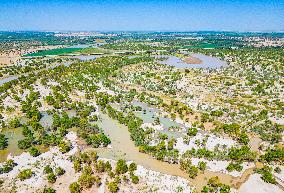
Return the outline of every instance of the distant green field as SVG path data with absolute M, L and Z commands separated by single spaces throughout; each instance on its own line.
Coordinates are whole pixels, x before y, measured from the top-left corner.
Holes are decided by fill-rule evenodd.
M 93 47 L 87 47 L 89 48 L 85 48 L 77 52 L 85 55 L 94 54 L 96 53 L 97 55 L 98 53 L 101 54 L 105 54 L 110 53 L 112 52 L 106 49 L 99 48 Z
M 196 45 L 190 46 L 184 46 L 184 48 L 215 48 L 220 47 L 218 45 L 207 43 L 201 43 Z
M 45 50 L 39 51 L 35 53 L 32 53 L 24 55 L 25 56 L 39 56 L 54 55 L 58 55 L 69 54 L 80 50 L 83 48 L 59 48 L 57 49 Z

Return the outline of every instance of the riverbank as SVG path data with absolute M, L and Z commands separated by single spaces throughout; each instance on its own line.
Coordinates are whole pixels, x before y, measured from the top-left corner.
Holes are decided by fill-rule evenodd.
M 98 124 L 103 130 L 106 135 L 110 138 L 112 142 L 110 148 L 101 148 L 95 149 L 100 157 L 116 160 L 120 159 L 131 160 L 147 169 L 167 174 L 173 176 L 178 176 L 188 180 L 191 186 L 196 188 L 199 191 L 201 191 L 203 187 L 207 185 L 208 180 L 212 177 L 218 176 L 218 177 L 222 183 L 227 184 L 236 189 L 240 188 L 240 185 L 244 183 L 253 172 L 254 164 L 244 165 L 244 169 L 242 172 L 238 172 L 230 174 L 229 175 L 225 168 L 227 166 L 223 162 L 208 161 L 208 167 L 203 173 L 199 173 L 195 179 L 191 179 L 186 172 L 181 170 L 179 164 L 171 164 L 167 162 L 160 161 L 147 154 L 141 153 L 138 149 L 134 144 L 130 137 L 127 127 L 118 123 L 118 121 L 112 119 L 107 115 L 103 113 L 100 113 L 100 121 Z M 221 167 L 220 164 L 224 164 Z
M 4 180 L 4 182 L 0 188 L 1 192 L 14 190 L 18 192 L 33 192 L 42 191 L 44 187 L 49 186 L 56 190 L 58 192 L 65 193 L 69 192 L 69 185 L 73 182 L 77 181 L 82 172 L 75 172 L 72 161 L 70 161 L 69 157 L 77 154 L 80 152 L 80 146 L 78 146 L 78 139 L 76 133 L 70 132 L 66 135 L 66 139 L 72 143 L 72 148 L 69 152 L 64 154 L 60 152 L 58 147 L 54 147 L 37 157 L 33 157 L 28 153 L 23 153 L 18 156 L 9 156 L 17 165 L 9 173 L 0 174 L 0 178 Z M 138 164 L 135 174 L 139 177 L 139 184 L 122 184 L 120 187 L 120 191 L 125 192 L 150 192 L 154 190 L 159 193 L 167 192 L 171 193 L 180 192 L 193 192 L 194 188 L 190 186 L 187 180 L 183 178 L 162 173 L 150 170 Z M 53 168 L 61 167 L 65 170 L 65 174 L 59 176 L 54 184 L 49 184 L 43 170 L 46 165 L 49 165 Z M 103 175 L 101 186 L 97 187 L 93 186 L 89 189 L 82 190 L 82 192 L 109 192 L 106 186 L 108 181 L 110 181 L 109 176 Z M 18 177 L 19 172 L 26 169 L 32 169 L 33 173 L 30 179 L 20 180 Z M 116 162 L 115 160 L 103 158 L 98 159 L 104 161 L 109 161 L 114 168 Z M 128 164 L 132 162 L 131 160 Z
M 206 69 L 208 68 L 212 69 L 216 69 L 227 66 L 227 63 L 224 61 L 216 57 L 209 56 L 207 55 L 194 53 L 193 55 L 192 53 L 188 56 L 187 56 L 184 58 L 179 57 L 170 55 L 159 55 L 154 57 L 157 59 L 159 59 L 156 61 L 160 64 L 168 65 L 169 66 L 173 66 L 177 68 L 202 68 Z M 160 59 L 164 59 L 163 60 L 159 60 Z

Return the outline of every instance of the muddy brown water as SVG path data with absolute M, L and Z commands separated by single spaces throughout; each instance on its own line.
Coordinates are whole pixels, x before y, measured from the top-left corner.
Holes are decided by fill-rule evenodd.
M 100 157 L 102 157 L 116 160 L 120 159 L 131 160 L 144 167 L 151 170 L 171 175 L 176 176 L 182 177 L 189 180 L 189 184 L 196 187 L 199 192 L 211 177 L 218 176 L 221 182 L 230 185 L 235 188 L 239 188 L 241 184 L 245 182 L 248 179 L 249 175 L 253 173 L 253 168 L 246 170 L 241 177 L 233 177 L 227 174 L 205 170 L 204 173 L 199 173 L 199 175 L 194 179 L 189 178 L 188 174 L 181 170 L 178 164 L 172 164 L 165 162 L 160 161 L 155 159 L 149 155 L 139 152 L 138 148 L 134 144 L 130 137 L 127 127 L 118 123 L 118 121 L 112 119 L 105 114 L 101 114 L 101 119 L 98 125 L 104 130 L 105 134 L 109 136 L 112 142 L 111 144 L 112 148 L 100 148 L 96 149 Z
M 175 176 L 178 176 L 189 180 L 189 184 L 196 187 L 199 192 L 211 177 L 218 176 L 221 182 L 232 186 L 233 187 L 237 188 L 248 179 L 249 175 L 253 173 L 253 168 L 246 170 L 241 177 L 236 178 L 224 173 L 205 170 L 204 173 L 199 173 L 199 175 L 194 179 L 189 178 L 188 174 L 181 170 L 178 164 L 172 164 L 165 162 L 159 161 L 147 154 L 141 153 L 138 149 L 134 144 L 130 137 L 127 127 L 123 125 L 118 123 L 118 121 L 111 119 L 107 114 L 100 113 L 101 120 L 97 123 L 103 130 L 105 134 L 109 136 L 112 142 L 111 144 L 112 148 L 97 148 L 96 150 L 101 158 L 102 157 L 116 160 L 120 159 L 131 160 L 144 167 L 151 170 Z M 22 132 L 20 128 L 11 129 L 2 131 L 9 139 L 9 146 L 4 150 L 0 150 L 0 162 L 6 161 L 8 154 L 17 155 L 21 154 L 23 150 L 18 149 L 17 144 L 18 140 L 23 139 Z M 43 153 L 47 149 L 42 149 Z
M 22 134 L 22 129 L 20 128 L 13 128 L 9 129 L 5 129 L 0 132 L 5 135 L 5 136 L 8 140 L 8 146 L 4 150 L 0 150 L 0 162 L 2 162 L 6 161 L 8 155 L 10 154 L 14 155 L 18 155 L 22 153 L 24 151 L 18 148 L 18 141 L 24 138 L 24 137 Z

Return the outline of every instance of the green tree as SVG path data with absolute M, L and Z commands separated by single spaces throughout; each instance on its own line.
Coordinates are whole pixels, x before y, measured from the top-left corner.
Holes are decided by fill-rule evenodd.
M 129 165 L 129 172 L 135 172 L 133 171 L 137 170 L 137 164 L 133 162 Z
M 79 184 L 76 182 L 74 182 L 70 184 L 69 187 L 70 193 L 80 193 L 81 192 L 81 188 Z
M 4 134 L 0 134 L 0 150 L 1 150 L 5 149 L 8 145 L 8 138 L 6 138 Z
M 79 160 L 75 160 L 73 163 L 73 165 L 75 172 L 80 172 L 82 168 L 81 166 L 81 162 Z
M 18 178 L 22 181 L 26 179 L 28 179 L 32 177 L 33 173 L 31 169 L 25 169 L 19 172 L 21 173 L 18 174 Z
M 41 154 L 39 150 L 37 148 L 33 147 L 32 146 L 29 150 L 29 153 L 34 157 L 36 157 L 40 155 Z
M 274 184 L 278 183 L 277 182 L 275 178 L 274 178 L 271 172 L 272 172 L 272 168 L 268 166 L 264 166 L 263 168 L 257 169 L 256 168 L 256 172 L 262 175 L 261 178 L 264 182 Z
M 100 160 L 95 164 L 95 168 L 97 172 L 101 173 L 105 171 L 105 163 L 101 160 Z
M 53 171 L 50 165 L 46 165 L 44 168 L 43 172 L 45 173 L 43 174 L 49 174 L 53 172 Z
M 58 144 L 60 152 L 65 153 L 69 152 L 71 149 L 71 144 L 67 142 L 61 141 L 59 145 Z
M 243 131 L 240 135 L 239 140 L 242 144 L 247 145 L 249 142 L 249 138 L 247 134 Z
M 117 174 L 123 174 L 127 172 L 128 171 L 128 167 L 125 160 L 119 159 L 121 160 L 118 160 L 116 165 L 116 169 L 115 169 Z
M 198 168 L 196 166 L 192 165 L 191 166 L 187 168 L 186 172 L 188 173 L 190 178 L 194 179 L 197 175 L 198 173 Z
M 108 188 L 111 193 L 115 193 L 118 192 L 119 189 L 118 184 L 117 182 L 109 182 L 108 184 Z
M 54 183 L 55 183 L 57 178 L 55 174 L 52 172 L 48 174 L 47 178 L 48 182 L 53 184 Z
M 137 184 L 138 184 L 139 180 L 139 177 L 135 175 L 133 175 L 132 173 L 131 178 L 132 183 Z
M 241 170 L 242 172 L 243 166 L 239 163 L 229 163 L 229 165 L 225 168 L 230 172 L 235 170 L 240 172 Z
M 187 133 L 187 135 L 192 136 L 196 136 L 197 132 L 198 132 L 197 128 L 188 128 Z
M 202 171 L 204 171 L 206 168 L 206 162 L 202 161 L 199 161 L 198 164 L 198 168 Z
M 88 173 L 83 172 L 83 174 L 79 177 L 78 182 L 80 185 L 80 187 L 85 188 L 91 188 L 96 181 L 96 178 L 90 174 Z
M 8 124 L 10 128 L 16 128 L 21 126 L 21 124 L 19 120 L 20 119 L 15 118 L 11 120 L 10 120 Z
M 56 193 L 56 189 L 55 191 L 54 189 L 49 187 L 50 188 L 44 188 L 43 192 L 41 193 Z
M 56 176 L 60 176 L 64 174 L 65 174 L 65 170 L 63 168 L 59 167 L 58 166 L 55 170 L 55 172 Z
M 31 147 L 31 145 L 32 145 L 30 140 L 26 138 L 27 139 L 19 140 L 18 143 L 18 148 L 21 149 L 27 149 Z

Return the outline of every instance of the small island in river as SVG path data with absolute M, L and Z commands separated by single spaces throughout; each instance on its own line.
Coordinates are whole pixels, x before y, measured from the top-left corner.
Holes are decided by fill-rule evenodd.
M 188 64 L 201 64 L 204 62 L 202 60 L 196 57 L 190 56 L 190 55 L 183 59 L 184 62 Z

